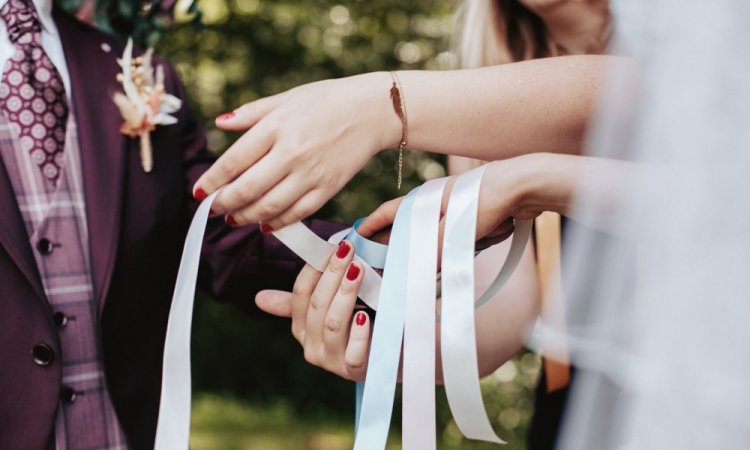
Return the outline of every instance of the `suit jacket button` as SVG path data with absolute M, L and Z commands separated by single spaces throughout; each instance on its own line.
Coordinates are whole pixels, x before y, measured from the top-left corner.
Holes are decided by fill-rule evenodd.
M 50 240 L 46 238 L 41 238 L 37 243 L 37 250 L 43 255 L 48 255 L 52 253 L 54 249 L 54 245 Z
M 32 349 L 32 354 L 33 360 L 37 365 L 42 366 L 46 366 L 50 364 L 54 361 L 54 353 L 52 349 L 48 344 L 40 343 L 35 345 Z
M 76 400 L 78 393 L 74 390 L 71 388 L 66 386 L 62 388 L 60 394 L 60 398 L 63 403 L 68 403 L 66 404 L 72 403 Z
M 56 325 L 61 328 L 62 328 L 66 326 L 68 321 L 68 317 L 63 313 L 58 311 L 53 314 L 53 320 Z

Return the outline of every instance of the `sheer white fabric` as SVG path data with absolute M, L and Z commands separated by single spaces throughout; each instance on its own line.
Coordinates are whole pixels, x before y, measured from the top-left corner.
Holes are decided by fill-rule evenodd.
M 750 449 L 750 275 L 750 16 L 750 2 L 743 0 L 625 0 L 613 3 L 615 33 L 613 53 L 633 57 L 613 64 L 588 144 L 589 155 L 630 161 L 616 184 L 591 177 L 586 184 L 621 191 L 620 201 L 603 205 L 595 192 L 580 195 L 577 206 L 587 230 L 577 228 L 565 236 L 567 254 L 563 263 L 570 321 L 568 331 L 574 364 L 580 368 L 574 384 L 559 449 Z M 557 331 L 541 326 L 531 343 L 552 350 Z M 609 230 L 607 235 L 593 232 L 594 228 Z

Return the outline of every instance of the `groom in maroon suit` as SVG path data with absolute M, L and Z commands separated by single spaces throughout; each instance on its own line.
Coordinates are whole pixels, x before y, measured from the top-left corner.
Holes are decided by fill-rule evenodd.
M 196 206 L 189 188 L 212 161 L 200 130 L 184 106 L 174 114 L 178 122 L 151 131 L 154 161 L 152 172 L 143 171 L 138 140 L 119 133 L 123 119 L 112 98 L 121 88 L 117 80 L 123 44 L 53 8 L 51 0 L 0 0 L 0 63 L 4 69 L 0 83 L 0 255 L 0 450 L 152 449 L 159 403 L 162 352 L 169 306 L 188 223 Z M 251 303 L 255 292 L 264 288 L 289 288 L 301 264 L 276 241 L 258 232 L 256 226 L 234 231 L 214 219 L 207 230 L 199 282 L 203 290 L 223 300 Z M 166 92 L 184 99 L 183 87 L 172 67 L 163 62 Z M 323 236 L 334 231 L 333 226 L 312 224 Z

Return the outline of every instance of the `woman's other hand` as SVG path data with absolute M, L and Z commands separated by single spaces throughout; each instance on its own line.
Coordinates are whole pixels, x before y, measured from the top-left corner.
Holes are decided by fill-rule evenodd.
M 548 202 L 553 196 L 551 191 L 559 188 L 559 195 L 570 190 L 561 186 L 543 182 L 535 183 L 533 181 L 545 176 L 546 172 L 560 159 L 564 160 L 571 157 L 551 154 L 535 154 L 489 163 L 482 181 L 479 198 L 476 237 L 478 246 L 483 248 L 499 243 L 511 236 L 514 228 L 514 219 L 532 219 L 548 208 L 555 209 L 560 205 Z M 384 203 L 369 215 L 358 227 L 358 231 L 363 237 L 368 237 L 391 226 L 394 222 L 397 211 L 403 199 L 402 197 Z M 451 176 L 447 183 L 441 208 L 440 233 L 441 240 L 448 200 L 457 176 Z M 558 183 L 565 182 L 564 177 L 554 181 Z
M 370 343 L 370 318 L 365 311 L 354 311 L 357 295 L 363 276 L 362 268 L 357 262 L 353 262 L 354 248 L 350 242 L 342 241 L 331 257 L 325 270 L 322 274 L 310 266 L 305 266 L 298 276 L 291 294 L 278 291 L 262 291 L 256 298 L 256 302 L 260 309 L 277 316 L 292 317 L 292 334 L 303 347 L 305 359 L 310 363 L 350 380 L 364 380 Z

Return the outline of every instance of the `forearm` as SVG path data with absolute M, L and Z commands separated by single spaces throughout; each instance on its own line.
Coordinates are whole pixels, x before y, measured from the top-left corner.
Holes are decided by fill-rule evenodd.
M 493 163 L 491 167 L 500 168 L 504 177 L 516 177 L 511 181 L 505 181 L 514 183 L 517 206 L 513 212 L 516 217 L 531 218 L 545 211 L 557 212 L 590 228 L 609 233 L 627 237 L 633 235 L 633 230 L 624 229 L 622 224 L 631 222 L 623 220 L 622 211 L 632 211 L 634 199 L 650 196 L 660 196 L 667 202 L 673 185 L 670 176 L 657 166 L 604 158 L 540 153 Z M 501 177 L 499 170 L 495 178 Z
M 537 151 L 564 153 L 580 153 L 586 126 L 591 115 L 602 74 L 606 65 L 614 57 L 602 56 L 568 56 L 515 63 L 478 69 L 434 72 L 428 71 L 407 71 L 399 72 L 408 119 L 408 147 L 412 149 L 465 156 L 488 160 L 494 160 Z M 397 146 L 401 133 L 401 124 L 391 108 L 387 122 L 389 147 Z

